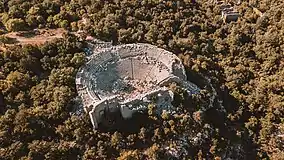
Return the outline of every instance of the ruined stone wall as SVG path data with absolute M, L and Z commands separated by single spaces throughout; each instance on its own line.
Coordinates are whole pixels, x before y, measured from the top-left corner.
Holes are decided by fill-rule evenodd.
M 104 117 L 106 113 L 106 111 L 110 111 L 110 112 L 115 108 L 117 108 L 121 105 L 119 105 L 117 96 L 113 96 L 113 97 L 106 98 L 94 104 L 93 105 L 91 111 L 89 111 L 89 113 L 93 126 L 98 127 L 98 124 L 104 121 Z
M 165 87 L 161 87 L 161 88 L 154 90 L 144 94 L 139 95 L 136 97 L 132 99 L 129 99 L 121 103 L 121 105 L 127 106 L 132 110 L 143 110 L 147 109 L 148 105 L 151 103 L 153 103 L 157 105 L 159 109 L 157 110 L 161 113 L 163 109 L 167 110 L 171 104 L 171 103 L 173 99 L 173 93 Z

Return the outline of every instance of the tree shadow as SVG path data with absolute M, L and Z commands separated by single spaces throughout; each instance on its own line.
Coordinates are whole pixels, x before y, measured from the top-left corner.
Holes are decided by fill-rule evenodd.
M 187 80 L 197 85 L 198 87 L 203 88 L 205 87 L 207 83 L 205 82 L 207 82 L 205 78 L 197 72 L 189 69 L 187 66 L 185 69 L 187 77 Z
M 113 115 L 111 116 L 116 117 L 115 119 L 115 123 L 113 126 L 109 127 L 102 125 L 100 125 L 99 130 L 102 132 L 108 132 L 113 133 L 117 131 L 126 135 L 134 134 L 135 133 L 139 133 L 141 128 L 144 127 L 149 127 L 150 125 L 157 124 L 157 122 L 149 117 L 147 114 L 137 112 L 132 115 L 132 118 L 126 119 L 123 118 L 120 113 L 112 113 L 117 115 Z
M 243 155 L 245 159 L 254 159 L 257 157 L 255 148 L 256 144 L 249 138 L 247 129 L 244 127 L 244 123 L 248 120 L 250 113 L 247 111 L 243 111 L 238 120 L 233 120 L 228 117 L 229 115 L 233 115 L 238 114 L 239 109 L 241 105 L 241 104 L 236 98 L 231 95 L 230 96 L 229 89 L 226 87 L 219 87 L 221 88 L 217 90 L 218 94 L 218 98 L 222 100 L 223 109 L 227 110 L 224 112 L 219 112 L 222 108 L 219 103 L 218 104 L 215 100 L 214 105 L 214 107 L 206 111 L 206 117 L 205 121 L 208 123 L 211 123 L 214 127 L 219 129 L 220 136 L 226 139 L 227 140 L 229 145 L 234 144 L 240 144 L 243 148 L 244 155 Z M 241 158 L 236 154 L 230 156 L 233 156 L 236 158 Z M 237 133 L 240 132 L 242 133 Z
M 7 45 L 12 44 L 19 43 L 19 42 L 16 38 L 12 38 L 7 36 L 0 36 L 0 43 L 7 44 Z
M 218 91 L 219 98 L 223 100 L 222 106 L 223 105 L 226 111 L 226 113 L 216 113 L 216 110 L 209 110 L 208 113 L 208 121 L 211 121 L 216 127 L 220 128 L 220 132 L 222 136 L 233 142 L 240 143 L 243 147 L 244 153 L 245 151 L 244 155 L 246 159 L 255 159 L 257 156 L 256 146 L 257 146 L 249 136 L 248 130 L 244 127 L 245 122 L 248 120 L 251 114 L 248 110 L 243 110 L 242 113 L 238 119 L 233 121 L 226 116 L 230 115 L 238 114 L 241 104 L 241 102 L 234 97 L 229 93 L 229 89 L 225 86 L 220 88 Z M 241 138 L 237 135 L 236 131 L 240 131 L 243 132 Z
M 2 92 L 0 92 L 0 115 L 4 113 L 5 111 L 5 105 L 4 100 L 4 96 Z
M 248 135 L 248 130 L 244 126 L 245 122 L 247 121 L 251 114 L 248 110 L 243 110 L 242 113 L 238 119 L 233 121 L 227 116 L 232 115 L 237 115 L 241 105 L 241 102 L 231 95 L 229 90 L 226 86 L 222 85 L 225 80 L 223 79 L 218 79 L 218 82 L 212 82 L 212 84 L 217 93 L 218 97 L 217 99 L 222 101 L 221 105 L 216 99 L 214 102 L 213 108 L 208 109 L 205 113 L 205 123 L 211 124 L 214 128 L 218 129 L 221 137 L 226 139 L 229 145 L 234 144 L 239 144 L 243 147 L 244 157 L 246 159 L 254 159 L 257 157 L 256 145 Z M 204 77 L 197 72 L 190 70 L 186 70 L 189 80 L 197 85 L 201 88 L 207 86 L 207 82 Z M 195 103 L 190 103 L 190 98 L 185 102 L 193 105 Z M 242 132 L 240 137 L 238 132 Z M 238 159 L 237 155 L 233 155 Z M 225 109 L 225 112 L 221 111 Z

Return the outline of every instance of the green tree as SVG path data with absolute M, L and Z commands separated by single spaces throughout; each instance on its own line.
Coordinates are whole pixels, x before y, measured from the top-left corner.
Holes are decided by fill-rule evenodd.
M 16 19 L 10 19 L 5 23 L 5 27 L 6 27 L 8 31 L 18 31 L 25 30 L 26 28 L 26 22 L 25 24 L 24 20 L 18 18 Z

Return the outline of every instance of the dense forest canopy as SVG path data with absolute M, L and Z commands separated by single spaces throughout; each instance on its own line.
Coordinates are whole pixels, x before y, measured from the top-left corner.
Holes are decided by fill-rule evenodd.
M 284 2 L 280 0 L 244 0 L 236 7 L 241 16 L 237 22 L 225 23 L 221 20 L 220 10 L 215 4 L 205 0 L 201 0 L 194 3 L 190 0 L 171 1 L 167 0 L 106 0 L 102 1 L 80 0 L 8 0 L 0 0 L 1 33 L 39 28 L 64 28 L 70 31 L 84 30 L 86 33 L 106 41 L 111 41 L 115 44 L 141 42 L 153 44 L 171 51 L 179 56 L 186 67 L 187 73 L 190 80 L 205 88 L 204 77 L 208 77 L 216 90 L 223 108 L 216 103 L 213 109 L 204 112 L 200 111 L 199 106 L 206 103 L 208 97 L 206 91 L 195 97 L 187 98 L 179 87 L 174 85 L 170 86 L 177 96 L 178 103 L 174 105 L 183 110 L 182 114 L 172 115 L 165 114 L 160 117 L 153 115 L 151 111 L 156 106 L 150 106 L 148 115 L 138 115 L 130 122 L 125 122 L 126 128 L 108 132 L 94 131 L 87 115 L 77 114 L 73 112 L 75 104 L 72 100 L 77 96 L 75 85 L 75 75 L 77 70 L 85 61 L 84 47 L 86 46 L 85 42 L 71 34 L 66 34 L 63 39 L 58 39 L 40 46 L 27 45 L 10 47 L 5 51 L 0 52 L 0 159 L 162 159 L 172 158 L 181 159 L 223 159 L 231 157 L 233 159 L 284 159 L 284 23 Z M 180 155 L 175 156 L 167 151 L 167 145 L 179 151 Z M 257 8 L 264 14 L 260 16 L 253 11 L 253 7 Z M 187 144 L 182 143 L 181 137 L 188 140 Z M 198 137 L 196 141 L 189 141 L 194 137 Z M 179 148 L 181 145 L 185 151 Z

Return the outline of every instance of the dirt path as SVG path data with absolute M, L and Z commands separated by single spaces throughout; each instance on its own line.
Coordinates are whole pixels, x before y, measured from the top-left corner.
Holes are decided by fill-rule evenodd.
M 0 50 L 5 51 L 7 47 L 15 45 L 26 45 L 24 44 L 39 45 L 46 43 L 44 42 L 50 41 L 56 38 L 62 38 L 64 33 L 68 32 L 66 30 L 62 28 L 57 28 L 59 29 L 40 29 L 31 31 L 21 32 L 12 32 L 5 34 L 1 35 L 11 39 L 12 39 L 13 42 L 8 44 L 3 44 L 3 42 L 0 46 Z
M 0 51 L 6 51 L 8 46 L 9 47 L 15 45 L 24 45 L 28 44 L 35 45 L 41 45 L 48 41 L 51 41 L 57 38 L 63 38 L 63 34 L 68 32 L 68 31 L 62 28 L 58 28 L 56 29 L 39 29 L 31 31 L 13 32 L 1 35 L 10 39 L 10 42 L 6 43 L 0 42 Z M 82 38 L 82 37 L 85 33 L 81 31 L 82 32 L 78 31 L 79 32 L 70 32 L 73 34 Z M 86 40 L 90 41 L 94 40 L 94 37 L 90 36 L 83 36 L 85 39 Z
M 29 32 L 13 32 L 3 35 L 11 38 L 12 38 L 16 40 L 16 43 L 14 44 L 42 44 L 53 39 L 58 38 L 62 38 L 64 33 L 67 31 L 59 27 L 59 29 L 41 29 Z

